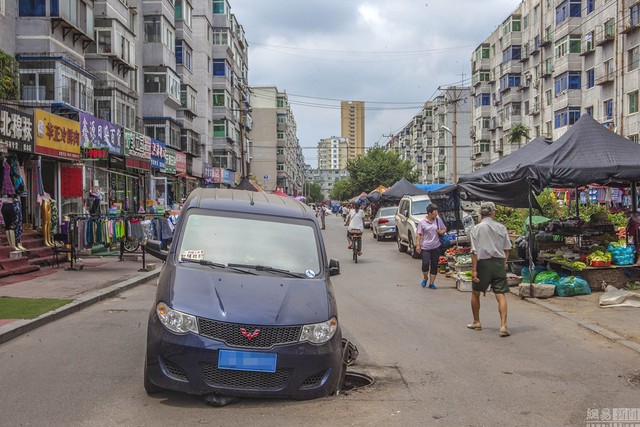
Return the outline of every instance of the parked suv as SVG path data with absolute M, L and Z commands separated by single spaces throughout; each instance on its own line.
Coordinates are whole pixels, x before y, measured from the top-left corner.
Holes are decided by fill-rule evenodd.
M 415 249 L 415 244 L 417 233 L 417 227 L 419 222 L 426 217 L 426 209 L 429 204 L 432 203 L 428 195 L 417 195 L 415 196 L 404 196 L 401 200 L 395 217 L 396 221 L 398 250 L 401 252 L 407 252 L 414 258 L 421 258 Z M 454 242 L 461 244 L 469 243 L 469 239 L 464 230 L 448 230 L 447 234 L 451 236 Z M 461 210 L 460 215 L 464 218 L 471 217 Z M 474 224 L 472 218 L 470 223 Z
M 419 258 L 420 256 L 415 249 L 416 232 L 419 221 L 426 217 L 426 208 L 431 202 L 429 195 L 417 195 L 415 196 L 404 196 L 399 203 L 398 210 L 395 216 L 397 231 L 397 243 L 399 252 L 408 252 L 414 258 Z

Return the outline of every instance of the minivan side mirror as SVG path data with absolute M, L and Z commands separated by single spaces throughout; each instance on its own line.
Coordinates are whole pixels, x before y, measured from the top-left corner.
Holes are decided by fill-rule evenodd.
M 340 268 L 339 261 L 332 259 L 329 262 L 329 270 L 330 276 L 339 275 L 340 273 Z
M 145 245 L 145 251 L 151 255 L 164 261 L 166 261 L 167 257 L 168 251 L 162 249 L 162 242 L 158 240 L 148 240 Z

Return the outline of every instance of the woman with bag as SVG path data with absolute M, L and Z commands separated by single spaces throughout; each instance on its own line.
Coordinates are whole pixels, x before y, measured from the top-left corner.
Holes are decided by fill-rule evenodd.
M 438 263 L 441 252 L 441 244 L 440 237 L 444 235 L 447 230 L 443 222 L 438 216 L 438 210 L 437 206 L 433 204 L 429 204 L 426 209 L 427 213 L 426 217 L 420 221 L 417 228 L 416 247 L 417 252 L 421 254 L 423 279 L 420 286 L 424 287 L 428 286 L 431 289 L 436 289 L 435 280 L 438 270 Z

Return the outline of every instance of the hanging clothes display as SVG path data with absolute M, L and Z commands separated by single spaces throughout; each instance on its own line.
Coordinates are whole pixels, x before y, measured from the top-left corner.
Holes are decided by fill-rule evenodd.
M 16 190 L 13 184 L 11 177 L 11 168 L 5 157 L 4 157 L 2 165 L 3 171 L 2 194 L 12 196 L 16 194 Z

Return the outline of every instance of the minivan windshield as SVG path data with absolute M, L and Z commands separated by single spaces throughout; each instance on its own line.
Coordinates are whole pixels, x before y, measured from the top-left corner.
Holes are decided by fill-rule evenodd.
M 321 256 L 314 226 L 303 221 L 295 221 L 282 222 L 266 216 L 250 216 L 234 217 L 213 212 L 209 213 L 191 213 L 187 215 L 178 253 L 178 260 L 206 260 L 226 265 L 258 266 L 284 270 L 312 277 L 319 274 L 321 269 Z
M 413 201 L 411 214 L 413 215 L 426 214 L 426 210 L 427 206 L 431 203 L 430 199 L 423 199 L 425 200 Z

